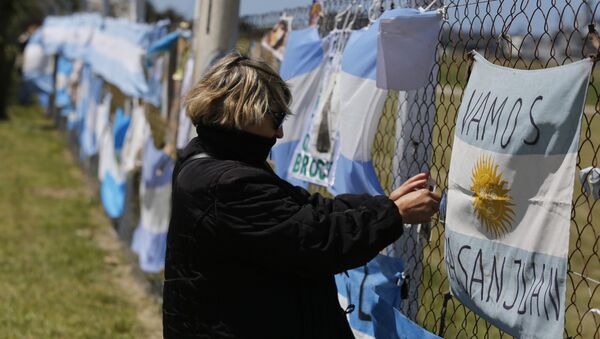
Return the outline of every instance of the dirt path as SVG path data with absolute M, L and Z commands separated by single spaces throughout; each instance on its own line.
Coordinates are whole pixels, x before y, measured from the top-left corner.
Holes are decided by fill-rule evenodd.
M 106 253 L 104 261 L 110 268 L 115 287 L 121 289 L 128 300 L 135 308 L 138 321 L 144 339 L 162 339 L 162 325 L 161 302 L 160 297 L 152 292 L 149 280 L 139 268 L 137 262 L 137 258 L 119 238 L 111 223 L 102 210 L 101 205 L 90 211 L 91 217 L 104 227 L 97 228 L 92 232 L 81 231 L 78 236 L 92 238 Z M 98 192 L 97 183 L 84 175 L 83 171 L 78 171 L 75 175 L 87 183 L 84 194 L 88 199 Z M 72 155 L 65 150 L 68 157 Z
M 150 284 L 140 271 L 134 259 L 134 257 L 118 238 L 116 233 L 107 220 L 107 226 L 97 230 L 91 235 L 98 245 L 107 252 L 105 259 L 105 263 L 113 267 L 113 277 L 115 286 L 123 290 L 129 301 L 137 310 L 137 318 L 144 334 L 144 338 L 152 339 L 157 338 L 162 338 L 162 328 L 161 307 L 159 298 L 150 292 Z M 106 219 L 99 210 L 98 217 Z

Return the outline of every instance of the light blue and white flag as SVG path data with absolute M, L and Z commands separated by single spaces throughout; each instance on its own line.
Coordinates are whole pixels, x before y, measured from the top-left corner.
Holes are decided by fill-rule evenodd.
M 100 193 L 103 206 L 105 211 L 110 218 L 118 218 L 122 216 L 125 208 L 126 188 L 126 178 L 118 161 L 118 155 L 115 149 L 115 144 L 122 142 L 120 135 L 115 135 L 112 124 L 107 123 L 99 139 L 100 144 L 98 172 L 100 183 Z M 122 110 L 122 108 L 117 108 L 117 110 Z
M 378 338 L 395 339 L 431 339 L 439 337 L 429 332 L 412 321 L 400 311 L 401 299 L 401 286 L 404 282 L 402 273 L 404 269 L 402 262 L 396 258 L 385 255 L 379 254 L 365 266 L 353 269 L 344 274 L 336 274 L 336 282 L 340 304 L 348 313 L 348 319 L 355 337 L 362 339 Z
M 136 97 L 143 97 L 149 90 L 144 71 L 143 59 L 150 44 L 165 33 L 166 27 L 164 21 L 153 25 L 130 22 L 122 19 L 104 18 L 101 26 L 95 28 L 86 51 L 85 60 L 91 65 L 95 72 L 111 83 L 118 87 L 125 95 Z
M 88 105 L 89 109 L 87 111 L 83 121 L 79 142 L 80 150 L 80 158 L 82 159 L 90 157 L 98 153 L 99 149 L 102 147 L 101 136 L 109 122 L 110 110 L 110 104 L 112 100 L 112 96 L 110 93 L 106 93 L 101 102 L 95 103 L 96 99 L 89 98 L 88 102 L 94 102 L 94 103 Z
M 55 79 L 56 91 L 55 106 L 59 109 L 61 116 L 66 117 L 74 111 L 74 108 L 70 93 L 71 79 L 74 67 L 72 61 L 64 57 L 59 57 L 57 64 L 56 81 Z
M 155 147 L 151 136 L 146 142 L 143 152 L 141 181 L 140 186 L 140 221 L 134 233 L 131 247 L 134 252 L 138 254 L 141 269 L 146 272 L 159 272 L 164 266 L 166 250 L 166 241 L 171 209 L 171 181 L 174 163 L 171 157 L 162 150 Z
M 371 156 L 374 139 L 388 93 L 388 91 L 376 87 L 377 36 L 379 19 L 369 27 L 353 33 L 347 44 L 342 58 L 340 88 L 341 115 L 339 129 L 340 150 L 335 166 L 333 185 L 329 189 L 333 194 L 356 193 L 385 194 L 376 174 Z M 417 300 L 419 275 L 418 266 L 414 261 L 421 257 L 417 251 L 418 233 L 409 232 L 404 242 L 398 242 L 388 247 L 366 266 L 350 271 L 348 280 L 341 275 L 336 276 L 336 280 L 345 279 L 347 291 L 337 288 L 342 303 L 347 302 L 348 296 L 363 295 L 359 300 L 367 306 L 349 314 L 350 323 L 356 336 L 369 338 L 374 336 L 383 338 L 410 337 L 417 332 L 402 332 L 409 328 L 424 332 L 423 336 L 432 335 L 421 329 L 408 318 L 416 313 L 416 306 L 409 310 L 409 314 L 402 315 L 401 309 L 406 309 L 406 300 L 400 301 L 400 285 L 406 283 L 405 289 L 414 295 L 406 295 L 411 300 Z M 418 119 L 433 114 L 434 110 L 400 106 L 398 122 L 403 124 L 412 119 Z M 401 105 L 408 104 L 427 90 L 420 90 L 407 93 L 401 92 Z M 434 92 L 431 87 L 426 94 L 421 96 L 424 106 L 434 107 Z M 409 175 L 409 167 L 395 168 L 394 175 L 398 177 L 405 177 Z M 392 18 L 402 13 L 401 9 L 384 12 L 381 19 Z M 404 140 L 410 139 L 411 135 L 404 135 L 407 129 L 403 126 L 397 126 L 399 139 Z M 410 142 L 398 143 L 396 152 L 404 152 Z M 412 279 L 406 282 L 400 279 L 401 274 L 407 270 Z M 372 265 L 377 265 L 380 271 L 389 273 L 378 276 Z M 412 241 L 412 251 L 406 251 L 404 243 Z M 371 286 L 375 293 L 365 292 L 365 284 Z M 386 291 L 386 297 L 381 297 L 382 291 Z
M 52 92 L 52 80 L 53 66 L 50 58 L 45 53 L 45 49 L 42 30 L 38 29 L 31 36 L 24 50 L 22 71 L 23 71 L 23 80 L 33 83 L 38 91 L 48 94 Z
M 162 100 L 163 92 L 165 91 L 166 85 L 165 83 L 167 79 L 164 75 L 164 67 L 167 60 L 167 55 L 157 55 L 148 65 L 148 89 L 144 95 L 144 101 L 153 105 L 158 108 L 163 108 L 161 104 Z
M 96 13 L 80 13 L 67 16 L 50 16 L 45 19 L 42 28 L 45 51 L 47 55 L 56 54 L 60 54 L 70 59 L 82 59 L 86 53 L 95 30 L 101 26 L 103 21 L 102 16 Z
M 79 100 L 76 113 L 79 130 L 80 158 L 83 159 L 97 154 L 99 146 L 98 144 L 102 129 L 98 128 L 98 124 L 104 123 L 104 120 L 98 118 L 98 109 L 101 99 L 104 83 L 102 79 L 93 74 L 89 67 L 82 68 L 81 83 L 79 93 L 82 95 Z M 102 118 L 108 119 L 109 107 L 105 106 L 106 111 Z M 108 106 L 112 98 L 108 98 Z
M 308 183 L 294 178 L 288 175 L 288 169 L 292 160 L 302 164 L 302 159 L 293 159 L 293 154 L 299 143 L 310 117 L 312 110 L 318 97 L 319 82 L 322 74 L 324 57 L 323 43 L 316 28 L 315 27 L 293 31 L 289 34 L 285 52 L 280 71 L 281 76 L 289 86 L 294 99 L 289 107 L 292 114 L 283 125 L 284 137 L 278 140 L 271 152 L 271 156 L 275 163 L 275 171 L 278 176 L 298 186 L 306 187 Z
M 494 65 L 475 52 L 471 75 L 458 113 L 448 183 L 445 260 L 452 293 L 467 307 L 511 335 L 522 338 L 562 338 L 564 325 L 566 277 L 573 185 L 582 113 L 593 61 L 586 59 L 563 66 L 538 70 L 517 70 Z
M 132 118 L 131 116 L 126 114 L 122 108 L 118 108 L 115 113 L 113 125 L 113 133 L 115 141 L 114 148 L 115 146 L 115 150 L 120 160 L 121 156 L 121 153 L 125 140 L 126 135 L 130 125 Z
M 340 97 L 339 154 L 335 163 L 333 184 L 329 189 L 333 194 L 356 193 L 383 194 L 383 190 L 376 174 L 371 157 L 372 146 L 385 100 L 388 92 L 376 87 L 377 35 L 381 18 L 393 17 L 399 10 L 385 11 L 380 18 L 367 28 L 353 32 L 346 46 L 342 59 L 340 81 Z

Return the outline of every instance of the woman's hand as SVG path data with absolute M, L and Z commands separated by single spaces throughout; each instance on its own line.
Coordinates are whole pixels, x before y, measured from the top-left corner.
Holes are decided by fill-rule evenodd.
M 412 177 L 390 194 L 389 198 L 394 201 L 403 219 L 403 223 L 410 224 L 429 222 L 433 214 L 439 210 L 440 195 L 427 189 L 427 178 L 430 176 L 426 173 L 422 173 Z
M 421 173 L 412 177 L 405 182 L 399 187 L 390 194 L 389 197 L 392 200 L 396 200 L 402 196 L 410 192 L 423 188 L 427 188 L 427 180 L 429 177 L 429 173 Z

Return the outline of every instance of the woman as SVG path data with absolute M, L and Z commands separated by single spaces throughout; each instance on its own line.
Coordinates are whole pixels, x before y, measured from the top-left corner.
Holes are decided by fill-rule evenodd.
M 342 195 L 329 199 L 294 186 L 277 177 L 265 161 L 277 138 L 283 137 L 282 124 L 289 112 L 290 92 L 284 81 L 268 65 L 237 54 L 230 54 L 219 61 L 189 93 L 185 100 L 188 114 L 197 128 L 198 134 L 181 153 L 173 174 L 173 207 L 167 243 L 163 314 L 164 338 L 353 338 L 344 312 L 338 303 L 334 274 L 363 265 L 402 234 L 402 223 L 418 223 L 428 221 L 438 208 L 439 196 L 425 188 L 427 175 L 423 173 L 412 178 L 389 196 Z

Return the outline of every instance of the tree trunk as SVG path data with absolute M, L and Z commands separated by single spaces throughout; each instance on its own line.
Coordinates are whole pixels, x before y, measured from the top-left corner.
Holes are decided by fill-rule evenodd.
M 3 24 L 0 27 L 0 120 L 5 120 L 8 119 L 7 110 L 13 77 L 12 75 L 13 59 L 10 55 L 10 41 L 15 39 L 9 36 L 10 19 L 13 15 L 15 10 L 14 1 L 9 0 L 7 1 L 3 1 L 0 5 L 0 20 Z

